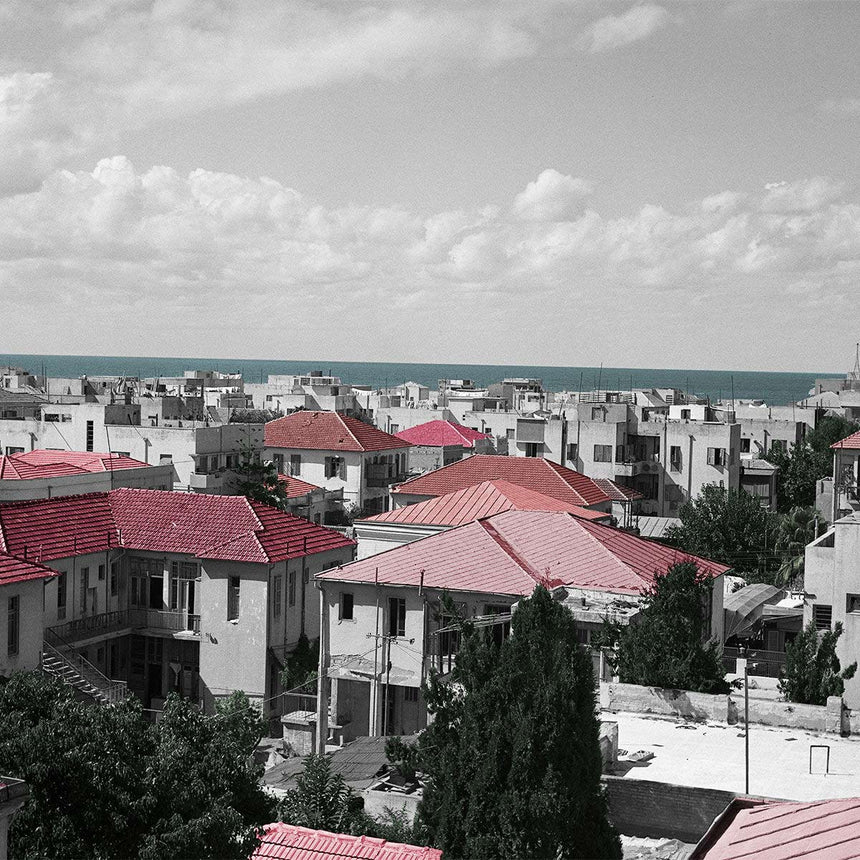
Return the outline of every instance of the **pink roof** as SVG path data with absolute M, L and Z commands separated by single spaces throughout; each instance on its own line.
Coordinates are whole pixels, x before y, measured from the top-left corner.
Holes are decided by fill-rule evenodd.
M 299 411 L 265 424 L 265 446 L 271 448 L 304 449 L 342 451 L 373 451 L 408 448 L 411 444 L 359 420 L 336 412 L 320 411 Z
M 858 431 L 831 445 L 831 449 L 852 449 L 856 450 L 860 449 L 860 431 Z
M 4 456 L 0 456 L 0 480 L 25 480 L 43 478 L 52 478 L 70 475 L 138 468 L 151 468 L 147 463 L 122 455 L 103 453 L 72 451 L 34 450 L 34 451 Z
M 858 835 L 860 831 L 860 797 L 806 803 L 784 802 L 767 802 L 740 809 L 731 819 L 723 831 L 711 837 L 714 841 L 707 848 L 703 845 L 711 834 L 703 838 L 701 853 L 698 848 L 695 856 L 709 860 L 788 860 L 801 857 L 822 860 L 847 860 L 858 857 Z M 720 820 L 713 826 L 719 828 Z
M 472 448 L 475 441 L 490 439 L 489 434 L 479 432 L 473 429 L 445 420 L 435 420 L 398 432 L 396 436 L 415 445 L 440 447 L 445 446 L 461 446 L 465 448 Z
M 437 849 L 392 842 L 367 836 L 356 836 L 306 828 L 282 823 L 266 825 L 259 845 L 250 860 L 331 860 L 335 858 L 349 858 L 353 860 L 421 860 L 441 860 L 442 852 Z
M 295 498 L 305 496 L 314 491 L 321 489 L 319 486 L 303 481 L 293 476 L 278 474 L 278 481 L 284 485 L 288 498 Z
M 31 559 L 48 560 L 98 552 L 120 545 L 131 549 L 188 554 L 203 558 L 260 563 L 272 563 L 295 557 L 354 545 L 352 541 L 337 532 L 240 496 L 223 496 L 123 488 L 111 492 L 61 497 L 0 505 L 0 550 Z
M 621 502 L 638 500 L 644 498 L 643 494 L 634 489 L 605 478 L 595 478 L 594 481 L 607 495 L 611 500 Z
M 564 585 L 629 594 L 639 594 L 676 563 L 690 559 L 709 575 L 717 576 L 728 571 L 727 567 L 638 537 L 611 527 L 579 519 L 568 513 L 512 510 L 443 532 L 319 574 L 318 578 L 354 582 L 380 582 L 393 585 L 418 586 L 423 579 L 425 587 L 496 594 L 524 595 L 532 593 L 536 582 L 552 587 Z
M 587 507 L 608 501 L 609 497 L 591 478 L 546 459 L 527 457 L 512 457 L 500 455 L 475 455 L 405 482 L 391 491 L 407 494 L 437 496 L 456 491 L 489 480 L 501 479 L 571 504 Z
M 479 483 L 461 490 L 369 517 L 363 521 L 410 524 L 457 526 L 509 510 L 564 511 L 584 519 L 601 520 L 609 518 L 609 514 L 580 507 L 502 480 L 496 480 Z
M 31 561 L 27 561 L 0 551 L 0 586 L 32 580 L 45 579 L 56 575 L 56 571 Z

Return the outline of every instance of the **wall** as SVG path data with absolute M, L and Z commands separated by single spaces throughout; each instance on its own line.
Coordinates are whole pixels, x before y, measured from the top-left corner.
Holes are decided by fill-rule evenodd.
M 98 472 L 23 480 L 0 480 L 0 502 L 10 502 L 98 492 L 108 492 L 113 489 L 124 487 L 167 490 L 172 490 L 174 483 L 174 470 L 171 465 L 116 470 L 111 472 Z
M 470 449 L 466 449 L 460 445 L 452 445 L 448 446 L 413 446 L 409 452 L 409 468 L 412 473 L 422 473 L 440 468 L 462 459 L 474 452 Z
M 357 558 L 362 559 L 440 532 L 446 529 L 441 526 L 429 526 L 366 521 L 357 520 L 353 526 L 358 546 Z
M 42 610 L 43 591 L 45 580 L 39 579 L 0 586 L 0 675 L 7 676 L 16 671 L 35 669 L 39 667 L 44 633 Z M 7 655 L 8 617 L 8 599 L 15 596 L 19 597 L 18 648 L 17 655 Z
M 713 695 L 681 690 L 668 690 L 629 684 L 613 683 L 608 686 L 609 691 L 608 710 L 676 716 L 700 720 L 713 720 L 728 723 L 728 697 L 724 695 Z

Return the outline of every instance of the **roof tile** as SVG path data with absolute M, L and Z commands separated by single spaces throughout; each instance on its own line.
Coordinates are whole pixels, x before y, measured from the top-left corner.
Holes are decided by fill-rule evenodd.
M 471 449 L 476 441 L 490 439 L 490 435 L 446 420 L 433 420 L 399 432 L 396 436 L 415 445 L 436 447 L 449 446 L 460 446 Z
M 265 446 L 271 448 L 352 451 L 372 451 L 409 448 L 410 443 L 382 431 L 357 419 L 335 412 L 302 410 L 269 422 L 265 424 Z

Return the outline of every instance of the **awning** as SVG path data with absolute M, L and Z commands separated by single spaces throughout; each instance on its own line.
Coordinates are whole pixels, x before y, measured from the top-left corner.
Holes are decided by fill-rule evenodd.
M 724 601 L 725 625 L 724 639 L 739 635 L 750 629 L 763 615 L 765 605 L 775 603 L 783 591 L 775 586 L 760 583 L 756 583 L 742 588 L 726 597 Z

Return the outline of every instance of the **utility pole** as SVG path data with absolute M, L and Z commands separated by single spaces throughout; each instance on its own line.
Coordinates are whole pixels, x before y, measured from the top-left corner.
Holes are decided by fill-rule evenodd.
M 320 595 L 320 634 L 317 688 L 317 703 L 316 726 L 317 730 L 316 743 L 316 753 L 323 756 L 326 751 L 326 743 L 328 735 L 328 680 L 327 675 L 330 658 L 329 651 L 328 607 L 323 585 L 318 580 L 317 585 Z
M 748 671 L 748 657 L 744 666 L 744 688 L 745 710 L 745 794 L 749 796 L 749 704 Z

